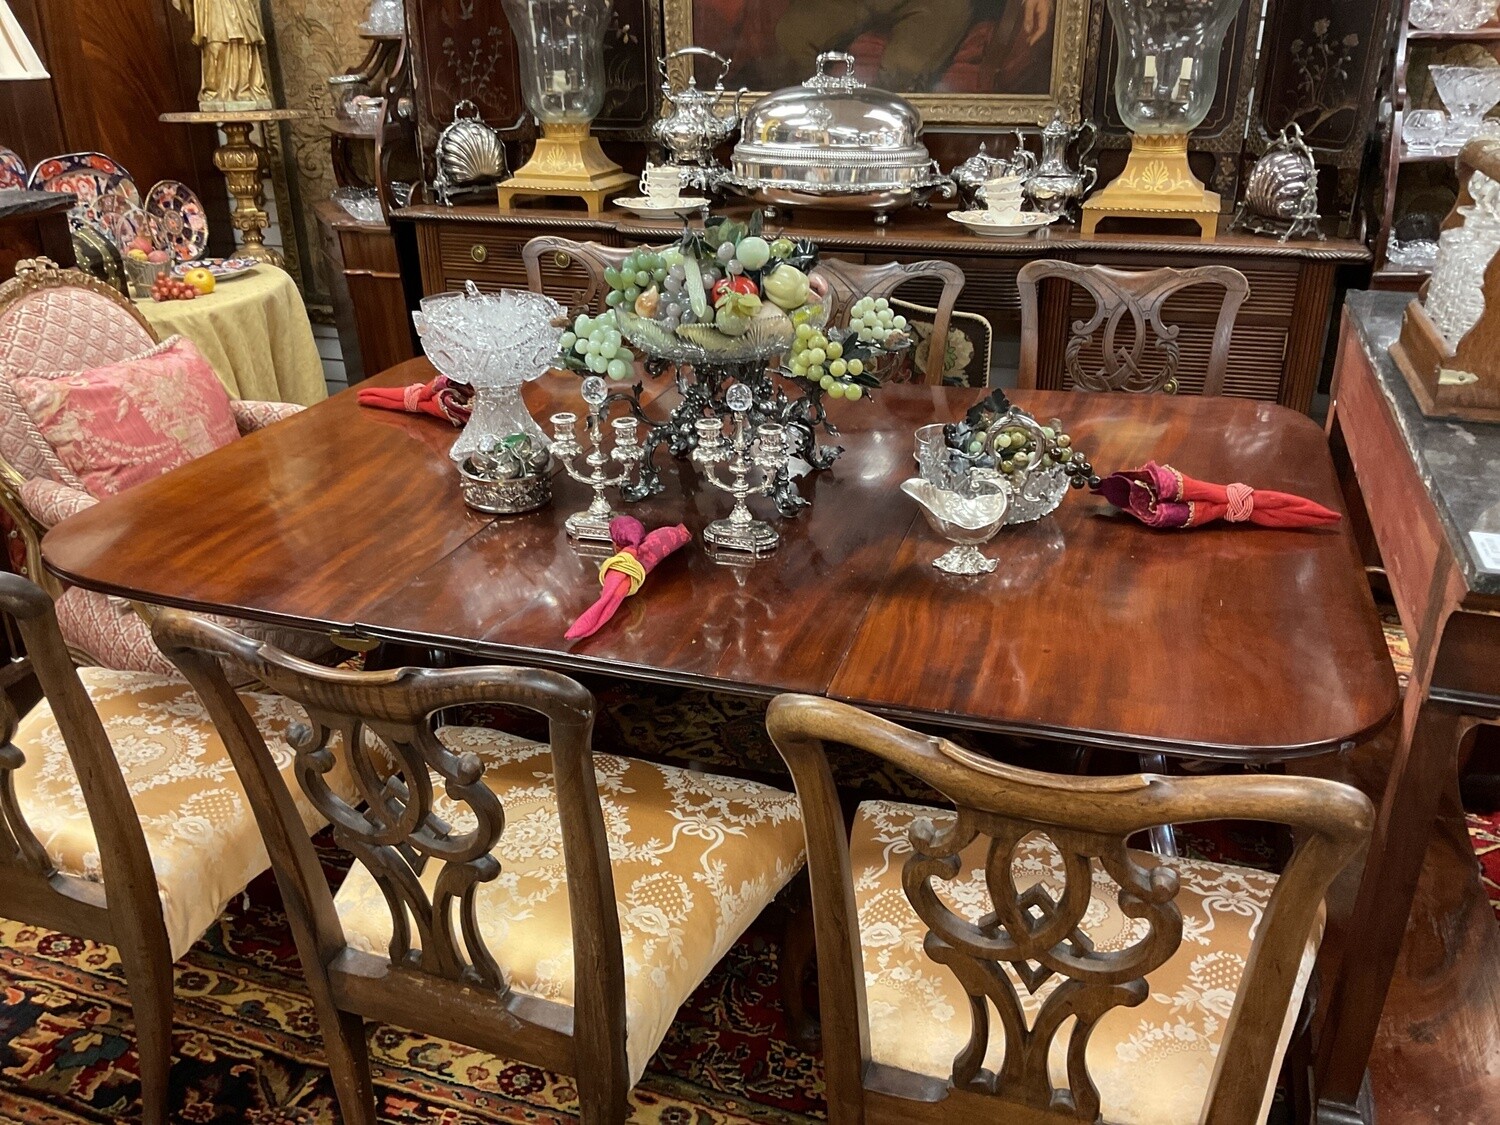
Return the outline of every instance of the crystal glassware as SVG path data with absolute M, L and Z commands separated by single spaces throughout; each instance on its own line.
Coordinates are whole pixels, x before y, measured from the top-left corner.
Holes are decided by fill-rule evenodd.
M 1500 66 L 1484 67 L 1438 65 L 1429 68 L 1429 73 L 1441 99 L 1450 112 L 1451 118 L 1445 140 L 1447 144 L 1461 144 L 1478 133 L 1483 118 L 1500 100 Z
M 450 451 L 451 459 L 460 464 L 473 453 L 490 449 L 512 434 L 527 434 L 544 447 L 548 440 L 521 400 L 521 385 L 546 371 L 557 354 L 561 330 L 551 323 L 566 311 L 554 299 L 525 291 L 502 290 L 498 293 L 481 293 L 471 280 L 463 290 L 426 297 L 412 317 L 427 356 L 441 375 L 474 388 L 470 419 Z
M 920 505 L 931 528 L 956 545 L 933 561 L 933 566 L 950 574 L 973 575 L 992 573 L 999 564 L 979 551 L 978 547 L 992 539 L 1005 523 L 1010 504 L 1010 492 L 992 470 L 971 470 L 967 489 L 963 491 L 945 489 L 921 477 L 909 479 L 902 484 L 902 490 Z
M 1186 134 L 1202 123 L 1214 99 L 1224 35 L 1240 7 L 1239 0 L 1108 0 L 1108 7 L 1115 28 L 1118 52 L 1113 89 L 1121 120 L 1134 135 Z
M 1433 154 L 1446 137 L 1448 128 L 1448 117 L 1443 111 L 1434 109 L 1413 109 L 1405 114 L 1402 124 L 1402 138 L 1409 154 Z
M 1422 30 L 1446 32 L 1470 31 L 1489 22 L 1496 16 L 1496 6 L 1493 0 L 1412 0 L 1408 13 L 1408 20 L 1411 25 Z
M 1424 300 L 1424 309 L 1452 348 L 1456 346 L 1478 321 L 1484 310 L 1484 277 L 1491 261 L 1500 249 L 1500 183 L 1476 171 L 1470 178 L 1469 191 L 1473 204 L 1459 208 L 1464 224 L 1443 231 L 1439 239 L 1437 256 Z

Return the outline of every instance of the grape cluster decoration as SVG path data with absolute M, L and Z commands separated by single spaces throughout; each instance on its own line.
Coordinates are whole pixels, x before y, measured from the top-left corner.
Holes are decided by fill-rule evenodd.
M 1064 429 L 1060 418 L 1043 425 L 1011 403 L 1001 390 L 969 410 L 964 420 L 944 426 L 945 443 L 973 467 L 997 470 L 1009 477 L 1031 471 L 1059 467 L 1068 479 L 1069 488 L 1078 489 L 1100 482 L 1087 455 L 1074 447 L 1072 438 Z

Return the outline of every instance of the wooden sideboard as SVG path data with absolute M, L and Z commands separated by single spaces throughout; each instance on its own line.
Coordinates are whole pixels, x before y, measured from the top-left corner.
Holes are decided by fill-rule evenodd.
M 786 230 L 815 239 L 827 255 L 874 263 L 942 258 L 960 265 L 968 278 L 958 308 L 988 317 L 1000 339 L 1020 334 L 1016 272 L 1029 260 L 1045 257 L 1126 268 L 1185 267 L 1212 262 L 1232 265 L 1247 276 L 1252 290 L 1235 326 L 1226 382 L 1227 394 L 1274 401 L 1305 412 L 1317 387 L 1338 292 L 1366 276 L 1370 257 L 1364 245 L 1344 240 L 1281 242 L 1245 235 L 1221 235 L 1213 239 L 1131 234 L 1102 234 L 1084 238 L 1073 227 L 1055 227 L 1036 237 L 1017 239 L 982 238 L 959 229 L 940 211 L 910 210 L 896 214 L 884 228 L 862 219 L 805 213 L 783 223 Z M 634 218 L 617 211 L 591 216 L 578 211 L 465 206 L 418 205 L 393 213 L 393 221 L 413 225 L 423 294 L 459 288 L 470 278 L 482 288 L 525 287 L 521 249 L 530 238 L 546 234 L 619 246 L 668 240 L 680 233 L 680 225 Z M 1202 288 L 1176 296 L 1166 304 L 1166 320 L 1181 325 L 1182 387 L 1188 393 L 1199 389 L 1212 341 L 1220 294 Z M 1052 284 L 1042 290 L 1040 363 L 1043 388 L 1066 389 L 1062 358 L 1070 319 L 1089 315 L 1082 296 Z M 562 256 L 543 264 L 544 287 L 561 302 L 573 303 L 582 289 L 581 272 Z M 902 297 L 935 304 L 937 285 L 916 281 L 902 291 Z
M 332 200 L 324 200 L 315 205 L 327 274 L 324 279 L 330 291 L 349 383 L 357 382 L 415 356 L 416 351 L 394 238 L 387 224 L 362 222 L 352 217 Z

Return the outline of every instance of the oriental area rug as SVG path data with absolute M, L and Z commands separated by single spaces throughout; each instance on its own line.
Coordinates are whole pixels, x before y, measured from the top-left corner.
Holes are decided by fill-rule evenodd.
M 173 1121 L 195 1125 L 329 1125 L 340 1120 L 316 1022 L 274 882 L 268 875 L 256 880 L 177 966 Z M 139 1118 L 134 1028 L 118 957 L 112 948 L 0 919 L 0 1122 L 30 1125 L 84 1125 Z M 824 1115 L 819 1057 L 795 1042 L 784 1015 L 778 975 L 779 929 L 765 918 L 752 927 L 685 1005 L 632 1099 L 633 1121 L 663 1125 L 820 1122 Z M 481 1125 L 576 1122 L 577 1096 L 568 1079 L 403 1029 L 371 1024 L 371 1052 L 381 1125 Z M 661 689 L 649 702 L 634 694 L 600 691 L 599 749 L 699 761 L 708 769 L 758 772 L 780 768 L 754 702 Z M 1185 851 L 1252 864 L 1271 860 L 1270 848 L 1229 828 L 1200 836 L 1180 836 Z M 1500 897 L 1500 821 L 1471 818 L 1470 829 L 1494 901 Z M 901 783 L 866 761 L 838 763 L 837 777 L 852 778 L 858 790 L 902 792 Z M 330 881 L 341 880 L 347 861 L 323 835 L 319 840 Z

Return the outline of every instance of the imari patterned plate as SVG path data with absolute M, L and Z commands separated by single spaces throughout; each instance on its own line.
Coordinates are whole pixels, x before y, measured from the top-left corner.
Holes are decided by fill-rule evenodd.
M 26 186 L 34 190 L 53 192 L 69 192 L 77 196 L 80 205 L 90 204 L 101 195 L 113 193 L 121 195 L 130 202 L 139 205 L 141 201 L 139 190 L 127 170 L 111 158 L 97 151 L 60 155 L 41 161 L 31 172 Z
M 7 147 L 0 146 L 0 189 L 20 189 L 25 187 L 28 177 L 26 165 L 19 155 Z
M 173 275 L 180 278 L 192 269 L 207 268 L 218 282 L 241 276 L 260 264 L 258 260 L 247 257 L 236 257 L 227 259 L 215 258 L 207 258 L 179 263 L 172 270 Z
M 202 202 L 188 186 L 175 180 L 162 180 L 153 186 L 147 194 L 145 208 L 156 221 L 159 236 L 179 261 L 193 261 L 203 256 L 207 248 L 209 235 L 206 215 Z

